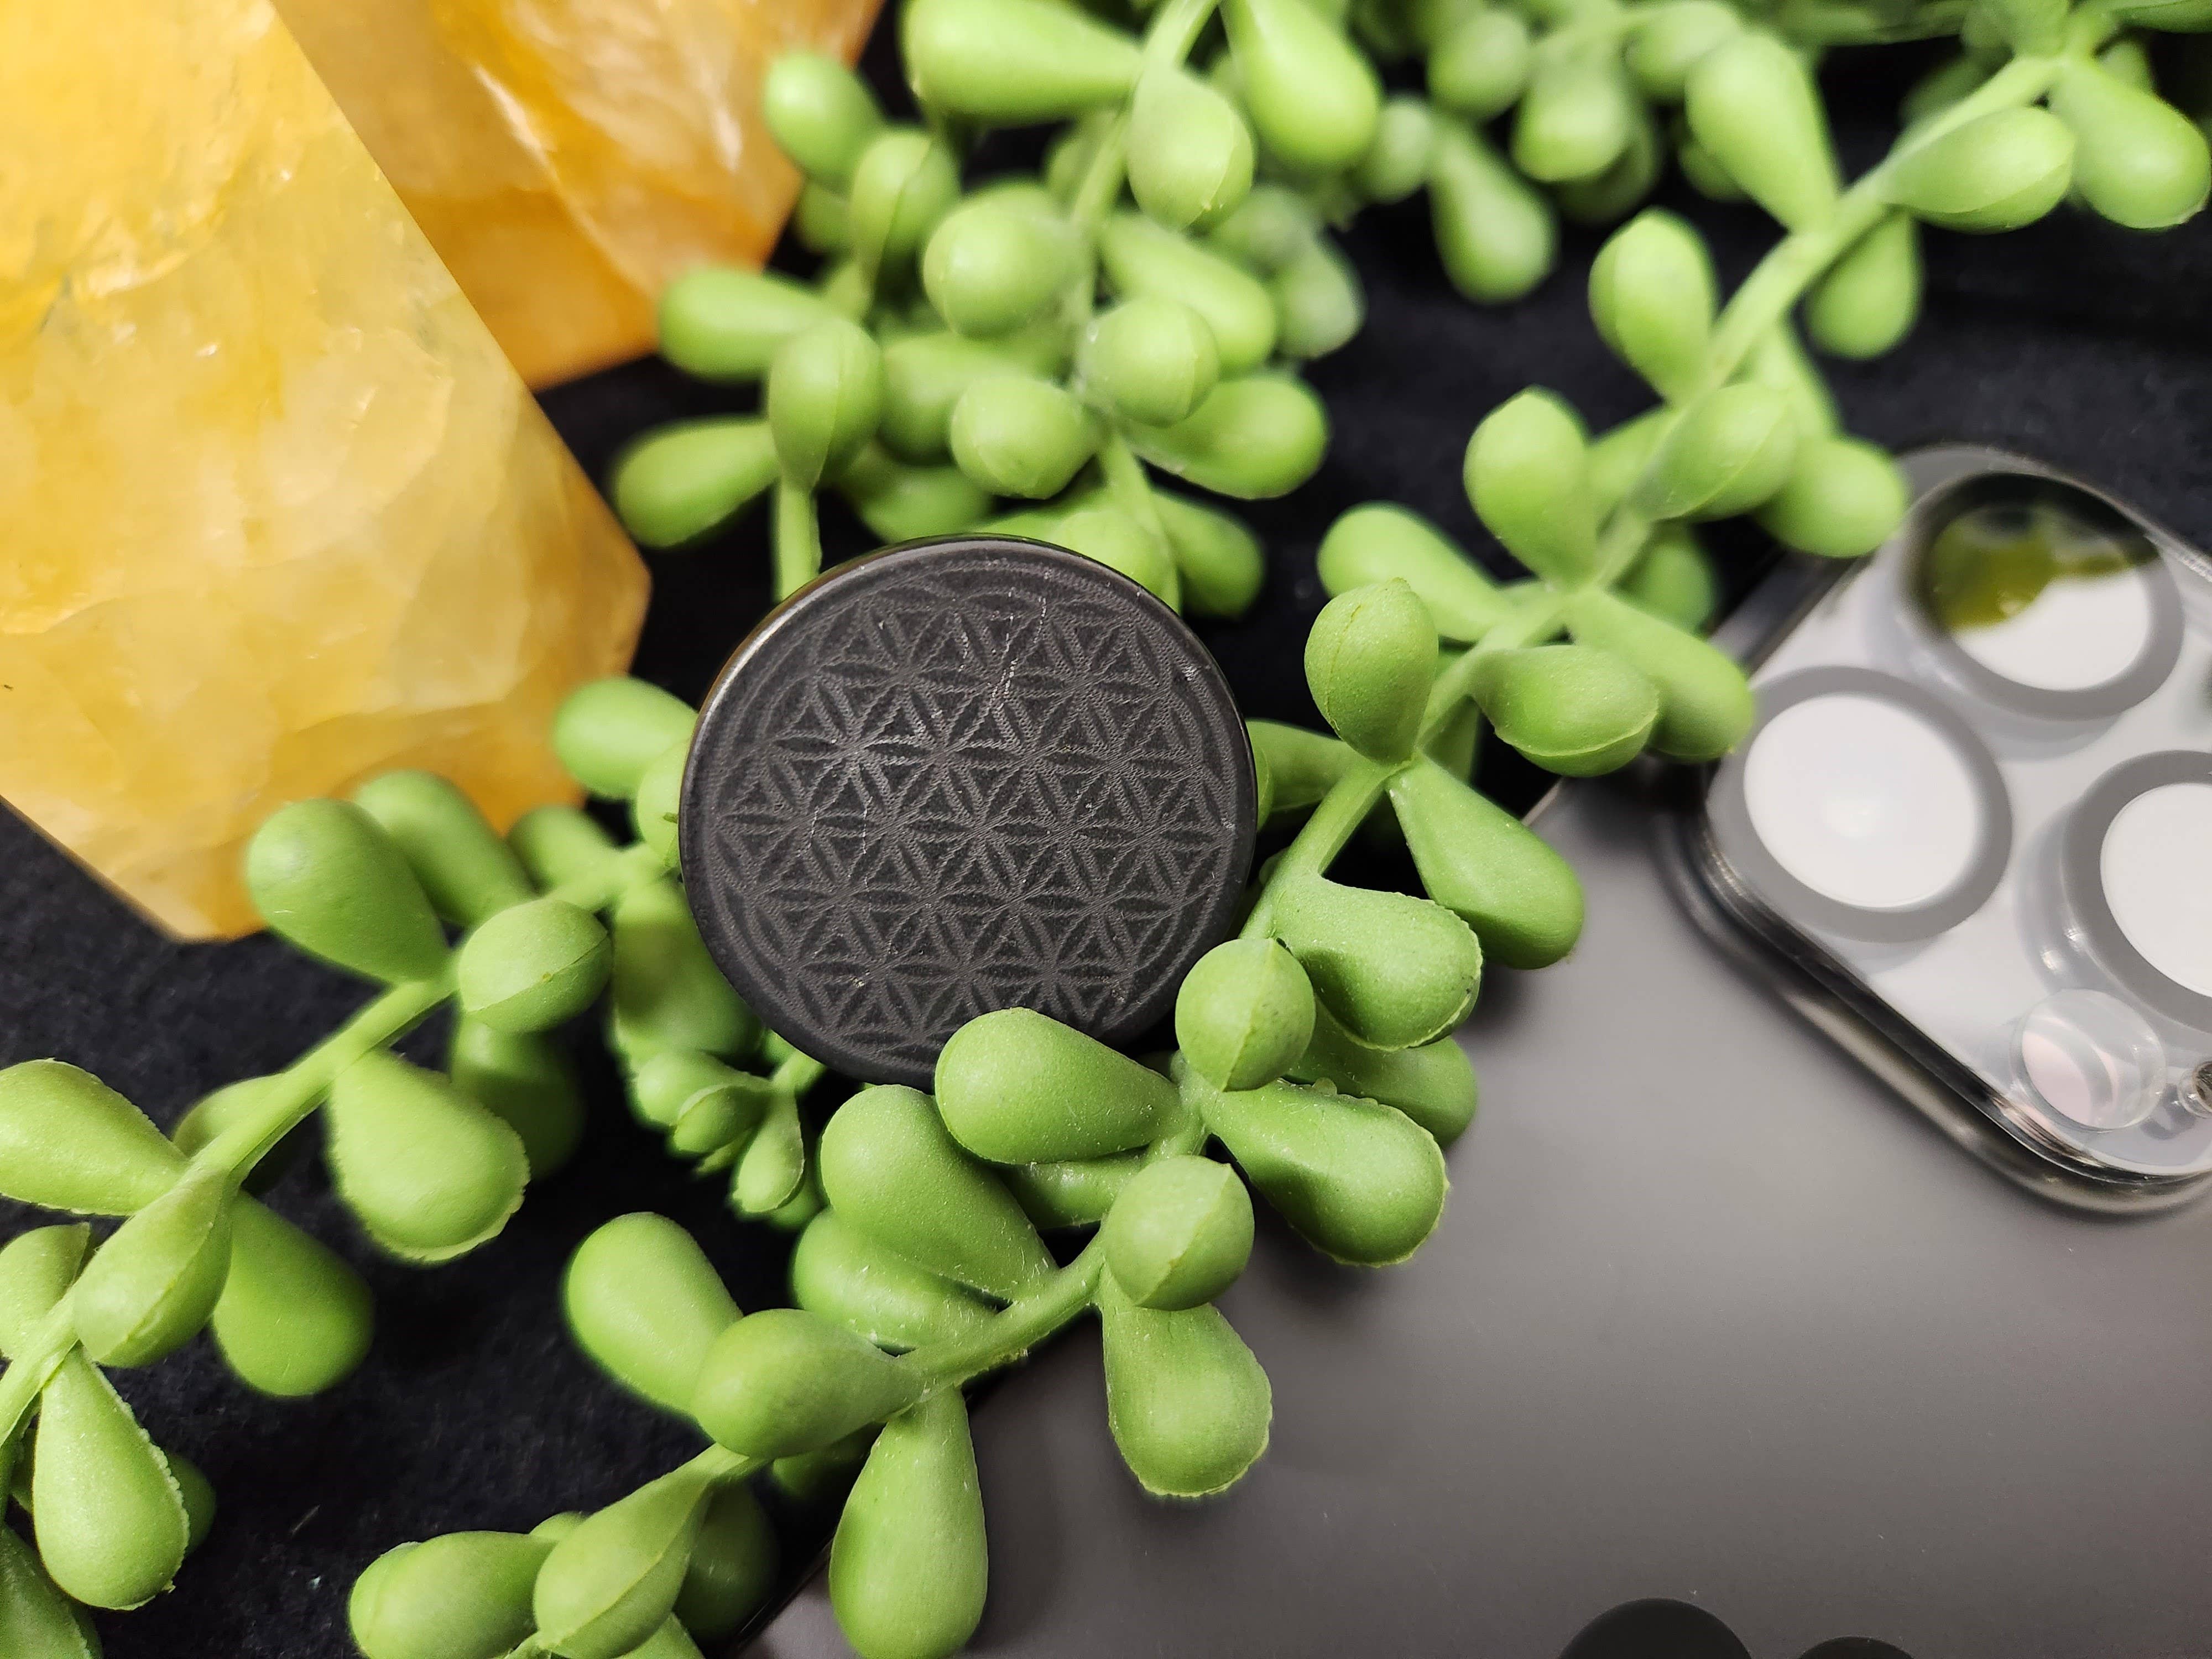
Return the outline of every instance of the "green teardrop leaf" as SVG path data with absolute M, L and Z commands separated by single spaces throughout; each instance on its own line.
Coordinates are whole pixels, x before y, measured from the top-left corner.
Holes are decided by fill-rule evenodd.
M 131 1218 L 94 1255 L 71 1294 L 73 1316 L 84 1351 L 100 1364 L 128 1366 L 148 1364 L 173 1352 L 204 1328 L 212 1314 L 229 1270 L 232 1236 L 230 1212 L 234 1189 L 226 1171 L 195 1164 L 163 1195 Z
M 392 983 L 435 979 L 447 965 L 446 939 L 427 896 L 398 846 L 374 817 L 351 802 L 323 799 L 295 802 L 281 808 L 264 822 L 246 848 L 245 881 L 254 907 L 272 930 L 301 949 L 367 977 Z
M 1323 1007 L 1318 1010 L 1312 1042 L 1290 1073 L 1298 1081 L 1325 1084 L 1341 1095 L 1362 1097 L 1396 1108 L 1445 1146 L 1469 1127 L 1477 1111 L 1479 1093 L 1475 1074 L 1463 1047 L 1452 1036 L 1405 1049 L 1382 1051 L 1359 1042 Z
M 739 1319 L 739 1310 L 691 1235 L 674 1221 L 641 1212 L 617 1218 L 597 1229 L 579 1245 L 562 1277 L 561 1304 L 570 1331 L 582 1350 L 623 1386 L 671 1413 L 689 1416 L 706 1359 L 715 1341 Z
M 778 1458 L 816 1450 L 912 1404 L 923 1383 L 908 1368 L 840 1324 L 800 1309 L 771 1309 L 742 1318 L 715 1341 L 702 1367 L 692 1408 L 701 1425 L 720 1444 L 748 1457 Z
M 1557 223 L 1550 204 L 1498 156 L 1483 137 L 1458 121 L 1438 121 L 1430 164 L 1429 190 L 1432 235 L 1448 277 L 1463 296 L 1479 304 L 1503 304 L 1524 297 L 1552 270 L 1557 250 Z
M 169 1585 L 185 1553 L 190 1530 L 180 1493 L 164 1458 L 107 1382 L 81 1352 L 66 1356 L 40 1396 L 32 1487 L 38 1553 L 54 1583 L 66 1595 L 89 1606 L 120 1609 L 140 1606 Z
M 1650 682 L 1618 656 L 1585 646 L 1549 645 L 1482 653 L 1471 689 L 1500 738 L 1540 767 L 1565 776 L 1590 776 L 1616 769 L 1640 753 L 1659 715 L 1659 696 Z
M 845 1219 L 876 1242 L 934 1272 L 1008 1301 L 1053 1271 L 1053 1261 L 1021 1210 L 998 1179 L 961 1150 L 927 1096 L 895 1085 L 865 1089 L 838 1107 L 823 1132 L 817 1154 L 822 1181 L 830 1201 Z
M 349 1376 L 368 1352 L 374 1329 L 374 1301 L 368 1285 L 337 1253 L 255 1200 L 240 1197 L 232 1205 L 230 1267 L 211 1319 L 212 1333 L 228 1365 L 251 1387 L 271 1396 L 294 1399 L 319 1393 Z
M 1463 469 L 1467 494 L 1479 517 L 1515 556 L 1540 576 L 1557 584 L 1571 585 L 1589 575 L 1596 558 L 1596 524 L 1589 504 L 1587 442 L 1580 420 L 1563 400 L 1547 391 L 1534 387 L 1505 402 L 1483 420 L 1469 441 Z
M 130 1214 L 167 1192 L 184 1168 L 185 1158 L 137 1107 L 91 1074 L 57 1060 L 27 1060 L 0 1071 L 0 1193 L 19 1201 L 46 1208 L 91 1214 Z
M 1204 1093 L 1200 1103 L 1207 1123 L 1234 1156 L 1248 1179 L 1304 1237 L 1335 1259 L 1358 1265 L 1382 1266 L 1404 1261 L 1428 1238 L 1442 1216 L 1448 1184 L 1443 1156 L 1435 1139 L 1402 1112 L 1376 1102 L 1285 1082 L 1239 1093 Z
M 973 1155 L 1003 1164 L 1097 1157 L 1144 1145 L 1161 1133 L 1180 1110 L 1176 1091 L 1165 1078 L 1095 1039 L 1030 1009 L 1011 1008 L 980 1016 L 957 1030 L 941 1049 L 934 1077 L 938 1111 L 954 1139 Z
M 532 884 L 520 861 L 470 799 L 447 779 L 428 771 L 386 772 L 356 789 L 352 799 L 390 835 L 441 917 L 463 927 L 473 926 L 495 913 L 534 896 Z
M 511 1128 L 435 1073 L 424 1072 L 380 1049 L 352 1061 L 335 1079 L 325 1111 L 331 1164 L 337 1192 L 380 1245 L 404 1258 L 428 1262 L 447 1260 L 473 1249 L 498 1233 L 521 1202 L 529 1168 L 521 1141 Z
M 70 1604 L 48 1577 L 35 1555 L 9 1528 L 0 1527 L 0 1650 L 13 1659 L 99 1659 L 100 1649 Z
M 702 1476 L 687 1465 L 645 1486 L 618 1502 L 589 1516 L 556 1544 L 534 1580 L 532 1613 L 541 1644 L 563 1659 L 620 1659 L 652 1636 L 671 1615 L 684 1580 L 690 1553 L 700 1531 L 711 1489 Z
M 1815 222 L 1832 210 L 1838 193 L 1838 179 L 1825 113 L 1806 65 L 1790 48 L 1770 33 L 1746 32 L 1720 44 L 1698 59 L 1685 82 L 1686 107 L 1689 125 L 1699 146 L 1735 183 L 1787 228 L 1795 230 Z
M 988 1578 L 984 1516 L 966 1409 L 957 1389 L 945 1388 L 886 1423 L 845 1504 L 832 1547 L 828 1580 L 832 1607 L 844 1636 L 862 1659 L 943 1659 L 963 1648 L 981 1618 Z
M 1266 1451 L 1272 1418 L 1272 1389 L 1263 1369 L 1217 1309 L 1208 1306 L 1162 1312 L 1137 1305 L 1109 1273 L 1098 1291 L 1109 1427 L 1125 1462 L 1146 1490 L 1162 1496 L 1192 1498 L 1211 1495 L 1235 1483 Z
M 534 1581 L 553 1547 L 551 1541 L 534 1535 L 479 1531 L 455 1533 L 400 1546 L 380 1557 L 356 1579 L 347 1605 L 350 1633 L 366 1659 L 501 1659 L 533 1633 L 532 1596 Z
M 1298 958 L 1318 996 L 1361 1039 L 1382 1048 L 1407 1047 L 1430 1041 L 1456 1027 L 1472 1007 L 1480 981 L 1483 952 L 1467 923 L 1438 903 L 1399 893 L 1344 886 L 1315 876 L 1279 883 L 1271 916 L 1272 927 Z
M 900 19 L 902 58 L 915 94 L 924 103 L 993 125 L 1013 125 L 1072 118 L 1089 109 L 1121 101 L 1134 86 L 1142 58 L 1130 37 L 1049 0 L 912 0 Z
M 1249 1258 L 1255 1232 L 1249 1195 L 1236 1173 L 1220 1163 L 1197 1156 L 1170 1156 L 1150 1164 L 1126 1186 L 1098 1234 L 1110 1278 L 1140 1307 L 1179 1311 L 1211 1303 L 1234 1283 Z
M 586 683 L 565 697 L 555 717 L 552 741 L 563 768 L 592 793 L 603 798 L 625 799 L 634 795 L 646 768 L 672 748 L 688 744 L 696 723 L 696 711 L 665 690 L 629 676 L 616 676 Z
M 760 1025 L 708 956 L 681 890 L 671 878 L 641 883 L 626 892 L 611 912 L 612 962 L 611 977 L 616 1047 L 635 1064 L 670 1048 L 728 1055 L 747 1053 L 759 1039 Z
M 793 1298 L 800 1308 L 836 1322 L 879 1347 L 897 1352 L 979 1334 L 992 1316 L 991 1306 L 963 1287 L 887 1249 L 848 1224 L 834 1209 L 823 1211 L 806 1225 L 793 1254 L 790 1270 Z
M 2065 124 L 2045 109 L 2033 107 L 1996 110 L 1909 149 L 1888 163 L 1888 199 L 1922 219 L 1954 230 L 1985 233 L 2014 229 L 2042 217 L 2063 200 L 2071 179 L 2075 141 Z
M 1317 571 L 1325 591 L 1335 596 L 1358 587 L 1395 579 L 1404 580 L 1422 600 L 1440 637 L 1462 644 L 1477 641 L 1510 611 L 1510 605 L 1471 558 L 1429 521 L 1408 509 L 1382 502 L 1355 507 L 1340 517 L 1323 537 L 1317 555 Z
M 1423 760 L 1401 772 L 1391 781 L 1391 800 L 1422 881 L 1431 897 L 1461 916 L 1476 933 L 1486 957 L 1522 969 L 1546 966 L 1568 954 L 1580 936 L 1584 908 L 1582 887 L 1571 866 L 1524 823 L 1433 763 Z M 1398 1105 L 1395 1097 L 1339 1079 L 1340 1085 Z
M 1269 499 L 1288 493 L 1311 477 L 1319 465 L 1329 434 L 1326 411 L 1306 383 L 1287 374 L 1260 374 L 1222 381 L 1189 417 L 1170 427 L 1131 427 L 1126 434 L 1133 451 L 1154 465 L 1208 490 L 1239 499 Z
M 775 1589 L 781 1557 L 775 1530 L 750 1488 L 740 1482 L 722 1486 L 709 1501 L 674 1608 L 675 1621 L 701 1642 L 723 1642 L 734 1636 Z
M 1409 755 L 1419 732 L 1437 662 L 1437 632 L 1426 608 L 1409 583 L 1395 579 L 1340 593 L 1325 606 L 1309 633 L 1304 658 L 1308 684 L 1322 715 L 1346 744 L 1370 760 L 1394 764 Z
M 1224 255 L 1141 215 L 1124 211 L 1112 216 L 1100 232 L 1098 247 L 1101 266 L 1114 291 L 1126 300 L 1148 296 L 1173 300 L 1197 313 L 1212 332 L 1220 373 L 1232 376 L 1247 374 L 1264 362 L 1275 349 L 1278 319 L 1274 303 L 1264 284 L 1247 270 Z
M 1742 669 L 1717 648 L 1610 592 L 1595 589 L 1575 597 L 1566 618 L 1574 638 L 1623 656 L 1660 689 L 1661 714 L 1650 743 L 1658 752 L 1680 761 L 1702 762 L 1719 758 L 1747 734 L 1756 709 Z
M 2152 91 L 2138 88 L 2092 63 L 2073 63 L 2063 70 L 2050 95 L 2050 108 L 2075 137 L 2071 181 L 2093 210 L 2115 222 L 2136 229 L 2166 228 L 2191 218 L 2203 208 L 2212 185 L 2212 155 L 2202 128 Z
M 1833 355 L 1853 358 L 1876 357 L 1894 348 L 1910 332 L 1919 314 L 1922 285 L 1917 226 L 1911 216 L 1899 212 L 1885 217 L 1841 258 L 1809 295 L 1803 311 L 1807 331 L 1815 345 Z
M 562 1047 L 539 1035 L 504 1033 L 470 1018 L 457 1019 L 448 1057 L 448 1070 L 454 1086 L 511 1127 L 523 1143 L 531 1180 L 538 1180 L 563 1167 L 574 1154 L 582 1134 L 585 1106 L 576 1072 Z

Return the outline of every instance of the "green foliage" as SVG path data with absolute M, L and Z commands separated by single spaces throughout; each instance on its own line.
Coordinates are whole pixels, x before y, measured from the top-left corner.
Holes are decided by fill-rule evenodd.
M 1243 1182 L 1226 1166 L 1206 1158 L 1187 1155 L 1165 1157 L 1148 1164 L 1122 1189 L 1100 1231 L 1099 1242 L 1108 1274 L 1134 1304 L 1147 1310 L 1192 1310 L 1216 1299 L 1241 1273 L 1251 1251 L 1255 1225 L 1251 1201 Z
M 862 1659 L 924 1659 L 956 1651 L 965 1644 L 981 1618 L 988 1580 L 983 1510 L 966 1412 L 957 1389 L 942 1389 L 885 1423 L 844 1506 L 831 1549 L 828 1589 L 842 1631 Z
M 261 1204 L 242 1197 L 231 1206 L 229 1267 L 209 1325 L 226 1363 L 247 1384 L 271 1396 L 291 1398 L 317 1395 L 349 1375 L 367 1353 L 374 1328 L 374 1302 L 367 1285 L 343 1257 Z
M 690 1235 L 677 1224 L 653 1213 L 634 1213 L 602 1224 L 577 1248 L 562 1279 L 561 1304 L 570 1332 L 580 1347 L 621 1383 L 666 1411 L 689 1415 L 708 1353 L 718 1339 L 740 1318 L 739 1310 Z
M 979 1016 L 958 1030 L 940 1051 L 934 1079 L 937 1109 L 953 1139 L 973 1155 L 994 1163 L 1016 1164 L 1096 1158 L 1148 1144 L 1165 1130 L 1179 1109 L 1176 1090 L 1164 1077 L 1091 1037 L 1030 1010 L 1013 1008 Z
M 1322 611 L 1304 663 L 1328 732 L 1251 723 L 1261 811 L 1292 839 L 1255 886 L 1246 921 L 1179 988 L 1173 1058 L 1141 1065 L 1033 1012 L 987 1015 L 946 1045 L 934 1089 L 866 1088 L 822 1120 L 801 1108 L 824 1068 L 764 1034 L 707 956 L 678 887 L 675 816 L 693 711 L 635 679 L 586 685 L 558 714 L 554 746 L 586 790 L 628 808 L 639 842 L 624 848 L 574 807 L 541 807 L 501 838 L 450 784 L 402 773 L 273 816 L 247 855 L 248 889 L 273 932 L 382 988 L 345 1028 L 286 1070 L 211 1093 L 166 1139 L 129 1101 L 54 1060 L 0 1071 L 0 1186 L 49 1208 L 129 1218 L 94 1252 L 84 1227 L 37 1228 L 0 1251 L 0 1467 L 29 1447 L 36 1553 L 0 1528 L 0 1649 L 45 1659 L 97 1650 L 71 1601 L 126 1607 L 163 1589 L 212 1513 L 205 1482 L 148 1439 L 94 1364 L 147 1363 L 204 1328 L 250 1386 L 284 1396 L 328 1388 L 361 1360 L 374 1322 L 366 1285 L 341 1256 L 259 1204 L 323 1105 L 336 1189 L 375 1245 L 422 1264 L 478 1246 L 577 1145 L 582 1103 L 557 1027 L 597 1004 L 636 1121 L 750 1217 L 794 1234 L 791 1308 L 742 1316 L 695 1243 L 658 1217 L 623 1216 L 585 1241 L 562 1290 L 576 1339 L 622 1384 L 715 1437 L 692 1462 L 587 1516 L 400 1547 L 362 1574 L 350 1610 L 368 1659 L 690 1659 L 738 1627 L 769 1591 L 775 1551 L 750 1477 L 819 1504 L 855 1477 L 831 1559 L 832 1605 L 866 1659 L 922 1659 L 957 1650 L 981 1616 L 987 1556 L 961 1389 L 1094 1310 L 1103 1323 L 1109 1430 L 1146 1490 L 1192 1498 L 1232 1483 L 1266 1448 L 1271 1401 L 1260 1365 L 1211 1304 L 1246 1261 L 1256 1193 L 1320 1250 L 1363 1266 L 1404 1260 L 1439 1223 L 1448 1145 L 1476 1115 L 1475 1075 L 1452 1035 L 1490 963 L 1539 968 L 1574 947 L 1583 904 L 1572 870 L 1468 781 L 1484 732 L 1564 775 L 1726 753 L 1753 718 L 1741 670 L 1698 637 L 1719 588 L 1693 524 L 1744 514 L 1795 550 L 1851 557 L 1894 532 L 1905 484 L 1882 451 L 1848 434 L 1806 350 L 1868 358 L 1900 344 L 1920 311 L 1922 224 L 1990 232 L 2077 205 L 2136 230 L 2190 218 L 2212 179 L 2203 131 L 2160 96 L 2136 29 L 2203 26 L 2202 0 L 2072 9 L 2052 0 L 1851 9 L 1625 0 L 1589 7 L 1425 0 L 1167 0 L 1114 18 L 1046 0 L 909 0 L 899 27 L 926 125 L 891 125 L 851 70 L 813 53 L 780 59 L 761 92 L 767 129 L 805 174 L 793 232 L 829 260 L 812 279 L 702 267 L 661 295 L 663 354 L 702 380 L 763 386 L 763 413 L 714 414 L 646 435 L 617 461 L 611 494 L 641 542 L 688 548 L 770 492 L 780 589 L 821 568 L 817 495 L 833 489 L 885 540 L 993 526 L 1059 541 L 1198 615 L 1240 616 L 1261 590 L 1267 560 L 1244 524 L 1160 480 L 1255 500 L 1295 489 L 1321 465 L 1328 421 L 1295 367 L 1354 337 L 1366 302 L 1329 228 L 1423 190 L 1441 274 L 1470 300 L 1510 304 L 1553 270 L 1559 216 L 1616 229 L 1589 272 L 1595 330 L 1658 401 L 1606 434 L 1534 388 L 1474 423 L 1462 477 L 1477 518 L 1526 576 L 1495 576 L 1422 519 L 1382 502 L 1344 514 L 1321 542 Z M 1830 45 L 1956 33 L 1962 51 L 1913 89 L 1893 153 L 1855 181 L 1840 174 L 1814 76 Z M 1731 297 L 1691 223 L 1641 206 L 1673 160 L 1706 196 L 1755 203 L 1784 234 Z M 1040 178 L 962 181 L 979 130 L 1064 120 Z M 1336 856 L 1362 832 L 1401 838 L 1421 890 L 1383 893 L 1334 878 Z M 447 1001 L 458 1004 L 447 1075 L 397 1060 L 390 1045 Z M 1383 98 L 1378 61 L 1427 90 Z M 1056 1257 L 1038 1231 L 1097 1228 Z
M 606 931 L 592 914 L 559 897 L 544 896 L 510 906 L 484 921 L 460 946 L 455 960 L 459 1003 L 468 1018 L 505 1035 L 523 1035 L 547 1030 L 574 1018 L 595 1002 L 609 975 L 613 948 Z
M 447 951 L 443 934 L 428 900 L 398 844 L 375 819 L 356 805 L 330 799 L 312 799 L 283 807 L 263 823 L 247 847 L 245 881 L 252 902 L 270 928 L 300 948 L 365 976 L 393 983 L 432 979 L 444 969 Z
M 498 1659 L 532 1633 L 532 1594 L 536 1577 L 553 1546 L 541 1538 L 498 1532 L 463 1532 L 400 1547 L 377 1559 L 356 1581 L 348 1604 L 351 1634 L 366 1659 Z
M 1025 1215 L 999 1179 L 961 1148 L 927 1096 L 896 1085 L 864 1089 L 839 1109 L 823 1133 L 820 1154 L 823 1184 L 830 1204 L 864 1234 L 943 1276 L 1001 1299 L 1012 1299 L 1050 1273 L 1053 1263 Z
M 1175 1018 L 1177 1044 L 1185 1059 L 1200 1074 L 1220 1089 L 1249 1089 L 1282 1076 L 1304 1050 L 1313 1030 L 1315 1003 L 1311 985 L 1298 962 L 1278 940 L 1242 938 L 1216 946 L 1191 968 L 1178 991 Z
M 1325 606 L 1309 635 L 1304 657 L 1308 684 L 1322 716 L 1346 743 L 1370 760 L 1388 763 L 1403 761 L 1410 753 L 1419 731 L 1437 657 L 1436 627 L 1409 583 L 1395 579 L 1341 593 Z
M 1266 1372 L 1218 1310 L 1206 1304 L 1177 1310 L 1154 1310 L 1133 1301 L 1110 1273 L 1102 1279 L 1099 1297 L 1109 1428 L 1124 1461 L 1145 1490 L 1161 1496 L 1196 1498 L 1224 1490 L 1249 1469 L 1267 1448 L 1272 1417 L 1272 1392 Z
M 718 416 L 676 423 L 660 428 L 625 449 L 610 477 L 609 493 L 618 515 L 641 544 L 654 548 L 677 547 L 720 529 L 774 483 L 778 471 L 775 441 L 767 422 L 753 417 Z

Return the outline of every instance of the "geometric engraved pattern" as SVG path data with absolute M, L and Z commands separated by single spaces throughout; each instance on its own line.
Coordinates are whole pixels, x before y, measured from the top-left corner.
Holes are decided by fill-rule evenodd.
M 776 1032 L 854 1077 L 928 1085 L 939 1048 L 967 1019 L 1008 1006 L 1032 1008 L 1112 1043 L 1133 1041 L 1167 1012 L 1187 967 L 1228 932 L 1251 860 L 1255 805 L 1252 758 L 1243 721 L 1216 665 L 1177 617 L 1134 584 L 1087 558 L 1035 544 L 981 537 L 902 548 L 847 567 L 776 612 L 738 650 L 703 708 L 685 780 L 681 828 L 686 888 L 706 941 L 723 969 Z

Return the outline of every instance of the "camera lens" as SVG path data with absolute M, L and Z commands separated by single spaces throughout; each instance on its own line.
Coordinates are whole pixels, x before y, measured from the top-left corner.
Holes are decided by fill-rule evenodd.
M 1954 886 L 1969 868 L 1982 830 L 1982 806 L 1966 760 L 1935 726 L 1900 703 L 1862 694 L 1838 693 L 1797 703 L 1773 718 L 1747 760 L 1744 785 L 1752 823 L 1778 860 L 1807 885 L 1838 902 L 1871 910 L 1922 905 Z
M 2104 893 L 2119 931 L 2146 962 L 2166 978 L 2201 995 L 2212 996 L 2212 882 L 2206 878 L 2206 859 L 2212 851 L 2212 782 L 2179 781 L 2154 786 L 2128 799 L 2112 817 L 2104 836 L 2100 861 Z
M 2198 1063 L 2183 1082 L 2179 1091 L 2180 1102 L 2185 1110 L 2196 1117 L 2212 1117 L 2212 1059 Z
M 1996 889 L 2010 855 L 2013 817 L 2005 784 L 1986 746 L 1955 711 L 1924 689 L 1867 668 L 1833 666 L 1806 670 L 1759 687 L 1761 718 L 1745 745 L 1717 775 L 1708 807 L 1718 850 L 1760 897 L 1796 924 L 1871 944 L 1908 945 L 1936 936 L 1971 917 Z
M 2032 1009 L 2014 1030 L 2014 1054 L 2021 1079 L 2039 1103 L 2081 1129 L 2106 1132 L 2132 1127 L 2151 1116 L 2166 1089 L 2166 1068 L 2164 1048 L 2141 1014 L 2113 996 L 2094 990 L 2074 989 L 2057 993 Z
M 2212 754 L 2194 750 L 2161 750 L 2125 760 L 2097 780 L 2067 814 L 2051 844 L 2056 902 L 2042 927 L 2046 962 L 2074 978 L 2068 964 L 2080 964 L 2154 1018 L 2192 1033 L 2212 1033 L 2212 881 L 2206 880 L 2206 849 L 2212 847 Z
M 2017 475 L 1996 475 L 1964 484 L 1931 507 L 1902 575 L 1920 652 L 1940 679 L 1994 710 L 2034 725 L 2065 726 L 2108 720 L 2145 699 L 2164 684 L 2178 659 L 2184 629 L 2180 595 L 2155 546 L 2139 527 L 2102 501 L 2066 484 Z

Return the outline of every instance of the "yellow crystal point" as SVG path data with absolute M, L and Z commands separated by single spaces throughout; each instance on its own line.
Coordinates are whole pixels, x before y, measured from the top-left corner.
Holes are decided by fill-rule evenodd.
M 447 772 L 501 824 L 534 804 L 574 795 L 548 749 L 549 719 L 566 690 L 627 663 L 647 596 L 641 564 L 264 0 L 123 0 L 112 6 L 21 5 L 0 21 L 0 486 L 8 532 L 0 587 L 0 796 L 164 926 L 187 937 L 235 933 L 255 925 L 237 878 L 242 845 L 273 806 L 406 765 Z
M 526 380 L 539 386 L 645 353 L 653 343 L 653 303 L 667 280 L 701 262 L 758 264 L 769 252 L 797 191 L 798 176 L 769 140 L 758 112 L 762 74 L 778 53 L 801 46 L 851 58 L 865 38 L 877 0 L 278 0 L 279 8 L 345 113 Z

